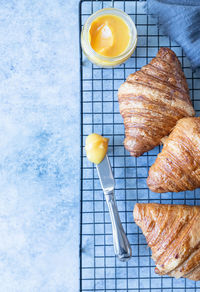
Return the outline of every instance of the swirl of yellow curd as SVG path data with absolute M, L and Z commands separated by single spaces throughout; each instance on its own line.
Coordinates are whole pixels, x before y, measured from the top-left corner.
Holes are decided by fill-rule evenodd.
M 108 57 L 114 57 L 118 56 L 124 52 L 128 46 L 130 39 L 130 31 L 128 26 L 122 18 L 115 15 L 107 14 L 98 17 L 93 21 L 90 27 L 89 34 L 89 38 L 91 46 L 98 54 Z
M 101 135 L 94 133 L 93 133 L 88 136 L 87 135 L 85 146 L 86 153 L 88 160 L 96 164 L 98 164 L 103 160 L 107 153 L 108 147 L 108 143 L 109 139 L 101 136 Z

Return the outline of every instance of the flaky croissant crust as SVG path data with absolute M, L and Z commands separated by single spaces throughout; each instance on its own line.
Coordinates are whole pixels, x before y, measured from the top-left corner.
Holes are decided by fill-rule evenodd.
M 160 144 L 162 137 L 167 136 L 178 120 L 187 116 L 193 116 L 195 113 L 190 101 L 189 92 L 186 80 L 179 61 L 174 52 L 168 48 L 161 48 L 155 58 L 147 65 L 143 67 L 138 71 L 128 76 L 127 80 L 121 85 L 118 91 L 119 109 L 124 121 L 126 137 L 124 141 L 125 148 L 134 156 L 138 156 Z
M 200 187 L 200 117 L 195 117 L 191 118 L 184 118 L 178 121 L 174 129 L 167 139 L 165 139 L 164 146 L 161 153 L 157 157 L 156 161 L 151 167 L 149 171 L 149 175 L 147 179 L 147 183 L 150 189 L 155 192 L 178 192 L 188 190 L 192 190 Z
M 134 210 L 134 219 L 136 224 L 141 228 L 149 246 L 152 251 L 152 257 L 156 264 L 155 272 L 161 275 L 167 275 L 178 278 L 183 277 L 196 281 L 200 280 L 200 206 L 174 205 L 170 205 L 156 204 L 136 204 Z

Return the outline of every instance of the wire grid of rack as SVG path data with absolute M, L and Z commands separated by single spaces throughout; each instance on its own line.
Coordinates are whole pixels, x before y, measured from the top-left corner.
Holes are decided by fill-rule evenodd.
M 155 20 L 144 12 L 144 1 L 120 1 L 114 0 L 114 7 L 121 9 L 128 13 L 136 24 L 138 35 L 137 48 L 132 57 L 125 63 L 113 69 L 103 69 L 93 65 L 81 54 L 81 205 L 80 240 L 80 291 L 157 291 L 191 291 L 200 291 L 200 283 L 184 279 L 174 279 L 167 276 L 161 277 L 154 273 L 155 264 L 151 259 L 151 252 L 148 248 L 144 237 L 134 222 L 132 213 L 135 202 L 150 202 L 198 205 L 200 201 L 200 189 L 188 192 L 161 194 L 151 193 L 146 184 L 146 178 L 148 174 L 148 169 L 152 164 L 160 150 L 160 146 L 136 159 L 131 156 L 123 147 L 124 133 L 124 124 L 119 112 L 117 96 L 117 90 L 129 74 L 138 70 L 155 56 L 160 47 L 165 46 L 173 49 L 181 61 L 184 72 L 187 78 L 191 96 L 197 115 L 200 111 L 200 73 L 193 73 L 188 62 L 181 49 L 176 43 L 170 42 L 168 38 L 160 33 Z M 116 182 L 115 191 L 120 217 L 132 247 L 133 255 L 132 259 L 126 263 L 121 262 L 114 256 L 111 225 L 107 207 L 100 185 L 95 168 L 87 159 L 83 148 L 86 136 L 94 131 L 109 138 L 109 154 Z M 80 30 L 88 17 L 94 12 L 102 8 L 111 6 L 111 1 L 98 1 L 82 0 L 80 4 Z

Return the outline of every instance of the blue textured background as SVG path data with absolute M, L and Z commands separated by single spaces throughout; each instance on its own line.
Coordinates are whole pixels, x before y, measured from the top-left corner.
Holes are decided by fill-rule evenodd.
M 78 291 L 78 245 L 79 205 L 79 81 L 78 16 L 78 1 L 70 0 L 61 1 L 57 0 L 39 1 L 28 0 L 12 1 L 0 1 L 0 129 L 0 291 L 4 292 L 61 291 Z

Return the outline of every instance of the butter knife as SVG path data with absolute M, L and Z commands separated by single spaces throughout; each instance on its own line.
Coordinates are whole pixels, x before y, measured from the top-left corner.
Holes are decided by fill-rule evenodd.
M 132 251 L 128 240 L 121 223 L 117 207 L 114 194 L 114 187 L 115 183 L 113 175 L 112 170 L 108 156 L 106 155 L 104 159 L 101 163 L 96 165 L 97 170 L 100 181 L 105 197 L 108 207 L 110 215 L 112 227 L 113 237 L 114 250 L 115 254 L 119 259 L 121 261 L 127 261 L 131 258 L 132 254 Z

